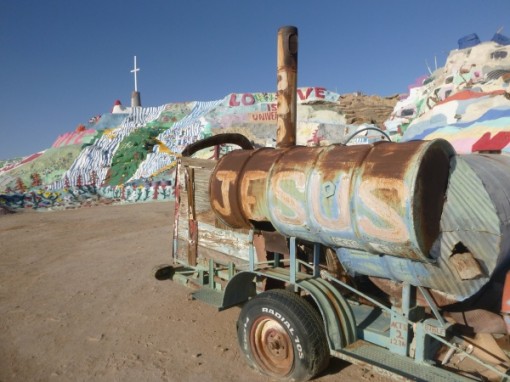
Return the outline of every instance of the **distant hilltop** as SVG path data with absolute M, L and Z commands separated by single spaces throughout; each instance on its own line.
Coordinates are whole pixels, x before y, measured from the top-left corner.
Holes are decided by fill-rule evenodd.
M 93 176 L 96 184 L 114 186 L 130 182 L 160 179 L 165 171 L 170 170 L 181 152 L 187 145 L 205 137 L 221 133 L 237 132 L 246 136 L 258 147 L 274 145 L 276 134 L 276 93 L 232 93 L 219 100 L 203 102 L 198 101 L 166 104 L 158 107 L 125 107 L 116 100 L 111 112 L 93 118 L 73 131 L 57 137 L 51 148 L 17 162 L 6 164 L 0 171 L 0 187 L 14 189 L 19 178 L 26 184 L 32 184 L 31 174 L 38 173 L 42 183 L 52 189 L 58 189 L 79 184 L 90 184 Z M 361 123 L 370 123 L 383 127 L 384 119 L 389 116 L 397 101 L 397 97 L 386 98 L 359 94 L 355 95 L 341 95 L 320 87 L 304 87 L 298 89 L 298 143 L 303 145 L 335 143 L 341 141 L 346 135 L 356 130 Z M 203 157 L 212 153 L 201 153 Z
M 510 152 L 510 97 L 509 93 L 510 75 L 510 39 L 497 32 L 491 41 L 481 42 L 475 33 L 459 39 L 459 49 L 451 51 L 447 58 L 445 66 L 436 70 L 428 76 L 419 79 L 418 83 L 410 87 L 408 96 L 398 102 L 385 125 L 388 130 L 397 132 L 403 140 L 444 138 L 450 141 L 459 153 L 486 151 L 495 151 Z
M 110 112 L 95 116 L 72 131 L 57 137 L 52 147 L 30 156 L 0 163 L 0 193 L 9 194 L 43 189 L 47 192 L 89 185 L 112 192 L 119 187 L 157 183 L 170 185 L 174 165 L 180 153 L 188 144 L 212 135 L 234 131 L 244 135 L 258 147 L 274 145 L 276 133 L 276 93 L 232 93 L 219 100 L 202 102 L 198 101 L 166 104 L 155 107 L 125 107 L 117 99 Z M 341 95 L 321 87 L 303 87 L 298 89 L 297 141 L 302 145 L 324 145 L 343 142 L 351 134 L 367 125 L 379 127 L 395 141 L 442 138 L 449 140 L 459 153 L 494 151 L 510 155 L 510 40 L 498 33 L 489 41 L 483 42 L 474 34 L 459 39 L 459 48 L 451 51 L 444 66 L 416 80 L 409 88 L 407 93 L 386 97 L 358 93 Z M 381 138 L 380 134 L 370 133 L 359 136 L 353 143 L 368 143 Z M 211 151 L 199 154 L 205 158 L 213 156 Z

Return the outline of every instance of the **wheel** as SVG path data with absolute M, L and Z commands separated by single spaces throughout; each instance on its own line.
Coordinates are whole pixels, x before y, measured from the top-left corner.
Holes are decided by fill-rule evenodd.
M 324 329 L 324 325 L 319 315 L 307 301 L 293 293 L 286 290 L 275 289 L 264 292 L 247 302 L 242 309 L 237 324 L 238 340 L 241 348 L 250 365 L 265 375 L 283 380 L 296 381 L 305 381 L 311 378 L 324 369 L 329 364 L 329 348 Z

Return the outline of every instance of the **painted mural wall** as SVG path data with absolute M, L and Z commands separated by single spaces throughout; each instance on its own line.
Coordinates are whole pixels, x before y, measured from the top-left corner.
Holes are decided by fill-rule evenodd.
M 4 193 L 0 193 L 0 206 L 4 206 L 11 209 L 22 208 L 38 209 L 43 208 L 62 209 L 73 208 L 103 204 L 120 203 L 129 203 L 163 201 L 169 201 L 175 198 L 174 189 L 171 182 L 155 182 L 140 184 L 98 187 L 91 185 L 67 187 L 57 190 L 49 190 L 45 188 L 33 188 L 24 192 L 14 191 Z
M 169 104 L 158 107 L 121 108 L 116 105 L 112 112 L 91 119 L 87 125 L 79 126 L 76 131 L 59 136 L 51 148 L 45 151 L 2 167 L 3 194 L 0 202 L 12 206 L 39 208 L 43 206 L 68 206 L 78 202 L 100 198 L 111 198 L 119 201 L 134 202 L 156 200 L 166 200 L 173 197 L 173 168 L 180 153 L 187 145 L 205 137 L 226 132 L 239 132 L 245 135 L 257 146 L 274 146 L 276 132 L 276 93 L 234 93 L 216 101 Z M 317 87 L 298 88 L 298 143 L 307 145 L 339 139 L 350 129 L 344 129 L 345 119 L 339 111 L 330 109 L 338 104 L 339 94 Z M 212 151 L 206 151 L 198 155 L 207 158 L 212 156 Z M 52 160 L 64 156 L 67 162 Z
M 26 157 L 0 163 L 0 204 L 37 208 L 44 206 L 72 205 L 86 201 L 109 200 L 132 202 L 173 199 L 174 166 L 182 150 L 189 144 L 206 137 L 222 133 L 242 133 L 257 147 L 274 146 L 276 135 L 276 93 L 255 93 L 232 93 L 219 100 L 175 103 L 154 107 L 124 107 L 117 100 L 111 112 L 96 116 L 72 132 L 58 136 L 51 148 Z M 458 153 L 485 152 L 500 152 L 507 156 L 510 152 L 510 40 L 498 38 L 466 47 L 459 43 L 459 48 L 450 52 L 444 66 L 416 80 L 407 94 L 393 101 L 395 106 L 386 120 L 379 125 L 396 141 L 443 138 L 451 142 Z M 355 132 L 364 131 L 349 144 L 364 144 L 383 139 L 382 135 L 365 129 L 374 125 L 357 123 L 352 111 L 359 109 L 356 94 L 350 95 L 349 108 L 341 105 L 345 97 L 321 87 L 302 87 L 297 90 L 297 144 L 312 146 L 342 143 Z M 202 158 L 212 158 L 213 150 L 205 150 L 197 155 Z M 233 149 L 225 145 L 223 152 Z M 370 107 L 379 107 L 371 102 Z

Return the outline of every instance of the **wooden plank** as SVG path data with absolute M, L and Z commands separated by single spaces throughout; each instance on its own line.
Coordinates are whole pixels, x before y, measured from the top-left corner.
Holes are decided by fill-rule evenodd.
M 211 170 L 216 166 L 217 162 L 217 161 L 212 160 L 195 158 L 187 157 L 182 157 L 181 160 L 183 165 L 189 167 L 204 168 L 211 169 Z
M 178 160 L 176 168 L 174 187 L 175 193 L 174 216 L 173 239 L 171 255 L 172 253 L 172 259 L 177 259 L 178 243 L 177 238 L 178 240 L 178 231 L 180 215 L 181 201 L 181 197 L 180 192 L 181 188 L 180 183 L 180 163 Z
M 179 169 L 178 182 L 180 188 L 179 191 L 180 196 L 179 211 L 179 218 L 183 224 L 187 220 L 188 216 L 188 199 L 186 179 L 185 177 L 186 169 L 182 164 L 179 164 L 178 169 Z
M 216 161 L 191 158 L 181 158 L 178 168 L 178 179 L 177 184 L 181 186 L 178 213 L 179 222 L 176 231 L 177 244 L 176 255 L 180 262 L 186 262 L 190 265 L 196 265 L 199 260 L 210 256 L 214 259 L 220 259 L 224 262 L 230 262 L 247 261 L 249 244 L 248 239 L 248 229 L 236 230 L 226 226 L 219 221 L 211 208 L 209 193 L 209 181 Z
M 197 242 L 198 246 L 212 249 L 223 254 L 237 258 L 248 260 L 249 240 L 247 234 L 230 230 L 219 229 L 212 225 L 198 221 L 198 231 Z M 188 224 L 179 224 L 178 235 L 179 239 L 187 241 L 189 236 L 189 229 Z M 197 248 L 197 258 L 203 256 Z
M 249 242 L 249 238 L 247 234 L 234 231 L 235 230 L 229 230 L 219 229 L 211 225 L 199 221 L 199 230 L 198 241 L 200 246 L 213 249 L 226 255 L 246 260 L 248 260 Z
M 196 220 L 195 197 L 194 169 L 195 168 L 186 168 L 185 176 L 186 182 L 188 202 L 188 247 L 188 264 L 194 266 L 197 264 L 197 257 L 198 235 L 198 224 Z
M 222 264 L 227 264 L 230 262 L 234 263 L 236 266 L 243 265 L 247 265 L 249 261 L 236 257 L 229 256 L 223 253 L 207 247 L 199 245 L 198 248 L 199 257 L 197 260 L 197 262 L 205 264 L 209 259 Z M 186 240 L 179 239 L 178 247 L 184 247 L 186 243 Z M 180 259 L 185 261 L 186 254 L 182 252 L 180 254 Z
M 212 171 L 210 169 L 194 168 L 195 176 L 195 207 L 198 214 L 206 212 L 211 210 L 210 202 L 209 189 L 209 182 Z

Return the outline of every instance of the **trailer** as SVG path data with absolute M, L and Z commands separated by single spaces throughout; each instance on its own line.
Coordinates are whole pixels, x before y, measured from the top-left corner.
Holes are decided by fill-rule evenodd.
M 237 325 L 238 342 L 247 362 L 259 372 L 274 379 L 300 381 L 311 379 L 327 367 L 331 356 L 367 367 L 398 380 L 433 381 L 505 380 L 510 366 L 508 355 L 510 319 L 510 280 L 507 276 L 510 258 L 510 157 L 492 153 L 458 155 L 446 140 L 394 143 L 387 140 L 365 145 L 296 146 L 297 28 L 285 26 L 278 31 L 278 114 L 276 148 L 256 148 L 241 134 L 217 135 L 187 146 L 176 167 L 175 189 L 176 193 L 172 266 L 157 271 L 194 288 L 193 297 L 224 310 L 234 306 L 242 306 Z M 212 152 L 213 159 L 199 159 L 193 156 L 204 148 Z M 223 154 L 225 147 L 238 147 Z

